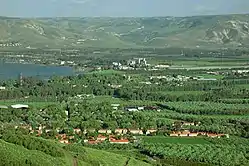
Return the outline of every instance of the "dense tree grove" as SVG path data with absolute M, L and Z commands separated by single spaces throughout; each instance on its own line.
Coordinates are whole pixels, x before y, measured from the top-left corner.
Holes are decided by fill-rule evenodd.
M 114 84 L 120 84 L 124 78 L 122 75 L 115 75 L 107 77 L 108 76 L 101 76 L 94 74 L 90 74 L 92 75 L 88 75 L 73 77 L 67 77 L 63 78 L 55 77 L 47 81 L 43 81 L 38 79 L 32 78 L 27 78 L 23 80 L 23 86 L 19 86 L 19 82 L 13 82 L 7 84 L 9 85 L 11 89 L 7 91 L 2 91 L 0 98 L 1 100 L 21 98 L 26 96 L 30 96 L 30 98 L 37 101 L 41 100 L 50 101 L 60 101 L 69 97 L 75 96 L 79 94 L 83 94 L 106 95 L 114 95 L 114 89 L 109 85 Z M 6 85 L 7 83 L 1 83 Z

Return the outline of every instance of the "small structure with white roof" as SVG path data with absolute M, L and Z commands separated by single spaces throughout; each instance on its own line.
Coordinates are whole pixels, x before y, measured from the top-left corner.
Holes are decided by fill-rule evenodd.
M 20 104 L 14 104 L 16 105 L 11 105 L 12 108 L 17 109 L 28 109 L 30 107 L 28 105 Z

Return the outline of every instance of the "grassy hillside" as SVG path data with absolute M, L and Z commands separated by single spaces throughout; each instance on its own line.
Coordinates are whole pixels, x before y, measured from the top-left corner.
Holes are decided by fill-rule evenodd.
M 54 147 L 56 147 L 61 150 L 59 151 L 64 153 L 64 157 L 54 157 L 47 154 L 43 152 L 36 150 L 28 150 L 22 146 L 13 144 L 0 140 L 0 166 L 5 165 L 20 165 L 45 166 L 49 165 L 60 166 L 69 166 L 73 165 L 86 166 L 96 166 L 100 165 L 105 166 L 121 166 L 125 165 L 130 166 L 134 166 L 138 165 L 145 166 L 151 165 L 141 161 L 121 155 L 100 150 L 93 149 L 84 147 L 80 145 L 68 145 L 71 147 L 65 147 L 62 144 L 54 143 Z
M 85 162 L 91 165 L 91 164 L 107 166 L 122 166 L 127 164 L 127 166 L 135 166 L 139 165 L 143 166 L 147 166 L 151 165 L 144 162 L 137 160 L 133 159 L 135 158 L 130 158 L 117 154 L 103 151 L 89 148 L 84 148 L 86 151 L 86 155 Z
M 164 17 L 142 18 L 52 18 L 24 19 L 0 17 L 0 47 L 12 47 L 47 48 L 80 47 L 113 47 L 117 48 L 128 47 L 187 47 L 194 48 L 239 47 L 243 47 L 249 45 L 249 15 L 243 15 L 204 16 L 184 17 Z
M 65 165 L 65 163 L 62 158 L 55 158 L 51 156 L 46 154 L 39 151 L 33 150 L 29 150 L 21 146 L 5 142 L 1 140 L 0 141 L 0 165 L 35 165 L 39 166 L 56 165 L 61 166 Z

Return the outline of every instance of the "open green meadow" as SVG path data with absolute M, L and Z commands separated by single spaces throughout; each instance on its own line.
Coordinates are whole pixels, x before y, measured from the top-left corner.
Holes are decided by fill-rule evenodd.
M 146 137 L 141 137 L 144 142 L 144 143 L 161 144 L 169 144 L 167 143 L 174 144 L 208 144 L 210 143 L 203 138 L 201 137 L 189 138 L 191 137 L 186 138 L 180 137 L 173 137 L 157 136 L 144 136 Z
M 16 104 L 26 104 L 30 106 L 31 107 L 37 108 L 41 108 L 46 107 L 50 105 L 59 104 L 59 102 L 33 102 L 22 100 L 0 100 L 0 105 L 8 106 Z
M 100 74 L 105 75 L 118 74 L 122 74 L 125 72 L 109 69 L 111 70 L 105 70 L 93 71 L 85 74 Z

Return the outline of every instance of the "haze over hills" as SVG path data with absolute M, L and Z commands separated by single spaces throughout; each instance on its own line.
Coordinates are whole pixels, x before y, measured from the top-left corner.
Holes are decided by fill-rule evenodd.
M 115 48 L 130 47 L 164 47 L 209 48 L 221 48 L 241 47 L 249 45 L 249 17 L 248 13 L 243 15 L 230 15 L 208 16 L 178 17 L 168 17 L 132 18 L 36 18 L 33 19 L 0 17 L 0 47 L 17 47 L 52 48 L 75 47 L 111 47 Z

